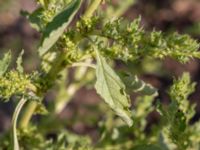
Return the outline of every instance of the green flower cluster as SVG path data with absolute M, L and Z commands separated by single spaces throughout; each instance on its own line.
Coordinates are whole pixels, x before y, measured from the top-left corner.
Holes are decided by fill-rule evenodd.
M 200 58 L 200 53 L 198 52 L 199 46 L 198 42 L 187 35 L 181 35 L 177 33 L 165 34 L 159 31 L 155 31 L 149 32 L 145 31 L 140 25 L 141 19 L 140 17 L 129 23 L 121 19 L 112 20 L 106 23 L 103 23 L 101 17 L 92 17 L 94 18 L 81 19 L 77 24 L 75 28 L 68 30 L 65 34 L 65 36 L 76 45 L 80 47 L 80 44 L 75 44 L 76 43 L 80 43 L 81 39 L 85 45 L 81 45 L 84 51 L 78 51 L 74 49 L 78 55 L 79 52 L 81 52 L 83 57 L 88 50 L 92 53 L 92 45 L 97 45 L 102 54 L 113 59 L 120 59 L 124 61 L 131 61 L 138 60 L 144 57 L 149 57 L 163 59 L 166 57 L 171 57 L 183 63 L 188 62 L 192 58 Z M 68 47 L 70 44 L 61 38 L 59 42 L 62 47 Z M 89 43 L 91 39 L 94 43 Z
M 74 62 L 79 61 L 82 56 L 80 55 L 82 55 L 80 50 L 77 44 L 76 46 L 76 42 L 75 44 L 74 41 L 71 40 L 68 36 L 64 35 L 61 37 L 61 41 L 59 43 L 58 41 L 57 47 L 58 45 L 57 49 L 60 49 L 65 51 L 66 53 L 65 52 L 66 58 L 66 64 L 70 64 Z
M 110 39 L 109 46 L 106 44 L 103 49 L 104 53 L 109 54 L 113 57 L 127 61 L 127 60 L 131 61 L 147 56 L 155 58 L 160 58 L 160 59 L 164 58 L 168 56 L 173 58 L 183 63 L 187 62 L 191 58 L 195 57 L 200 58 L 200 53 L 198 52 L 199 44 L 195 40 L 191 38 L 187 35 L 180 35 L 177 33 L 165 35 L 162 32 L 158 31 L 149 32 L 145 32 L 143 28 L 140 27 L 140 17 L 129 24 L 125 24 L 121 19 L 114 20 L 105 24 L 103 29 L 102 36 L 106 37 L 106 38 Z
M 79 21 L 77 22 L 76 27 L 77 29 L 76 30 L 83 35 L 89 35 L 87 34 L 94 32 L 92 31 L 96 30 L 97 25 L 100 23 L 101 19 L 100 17 L 95 16 L 91 18 L 83 18 Z
M 195 124 L 190 126 L 192 127 L 190 129 L 189 125 L 191 120 L 194 116 L 195 114 L 195 105 L 190 104 L 188 98 L 189 95 L 193 92 L 194 92 L 195 85 L 196 84 L 191 82 L 190 76 L 188 73 L 184 73 L 182 77 L 177 80 L 175 80 L 173 84 L 170 88 L 169 93 L 171 99 L 171 103 L 169 104 L 167 108 L 163 107 L 163 106 L 158 109 L 161 113 L 161 118 L 163 121 L 163 136 L 168 139 L 167 145 L 173 145 L 179 149 L 183 150 L 188 149 L 193 145 L 191 144 L 195 144 L 199 143 L 199 139 L 192 140 L 192 138 L 195 134 L 193 133 L 194 131 Z
M 0 77 L 0 94 L 1 98 L 5 99 L 6 100 L 7 100 L 12 96 L 16 94 L 26 94 L 24 93 L 28 90 L 27 89 L 31 84 L 31 82 L 28 75 L 20 74 L 19 72 L 15 71 L 10 71 L 5 74 L 5 75 Z
M 189 95 L 195 91 L 195 83 L 191 83 L 190 75 L 188 73 L 184 73 L 183 76 L 179 80 L 175 80 L 173 85 L 171 87 L 169 91 L 172 101 L 176 102 L 179 107 L 180 111 L 182 111 L 185 115 L 187 119 L 188 120 L 192 118 L 195 112 L 194 111 L 194 106 L 191 106 L 188 99 Z

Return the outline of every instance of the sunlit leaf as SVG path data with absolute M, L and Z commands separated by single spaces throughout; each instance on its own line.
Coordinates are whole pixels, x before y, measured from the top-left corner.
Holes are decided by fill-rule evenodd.
M 23 73 L 24 70 L 22 64 L 22 57 L 24 53 L 24 50 L 22 50 L 17 59 L 17 70 L 21 73 Z
M 28 19 L 29 22 L 32 28 L 36 29 L 37 31 L 41 31 L 43 30 L 43 26 L 44 26 L 42 21 L 41 18 L 43 14 L 42 14 L 44 10 L 44 9 L 40 7 L 38 8 L 34 11 L 34 12 L 30 14 L 29 12 L 25 11 L 21 11 L 21 14 Z
M 48 23 L 43 33 L 41 44 L 39 48 L 39 52 L 40 56 L 45 54 L 56 42 L 62 34 L 71 21 L 78 10 L 80 6 L 81 2 L 81 0 L 73 0 L 66 8 L 55 16 L 52 21 Z
M 130 104 L 130 100 L 128 96 L 125 92 L 125 86 L 119 77 L 115 72 L 107 63 L 104 57 L 101 56 L 98 51 L 96 51 L 97 57 L 97 63 L 96 74 L 97 80 L 95 86 L 96 89 L 98 94 L 102 97 L 109 106 L 114 110 L 116 114 L 122 118 L 129 126 L 132 126 L 133 122 L 131 118 L 131 114 L 129 110 Z
M 5 54 L 4 55 L 4 56 L 2 60 L 0 60 L 0 76 L 2 76 L 7 70 L 11 62 L 11 52 L 9 51 Z
M 138 92 L 144 95 L 152 96 L 154 97 L 158 95 L 157 89 L 141 80 L 135 75 L 134 76 L 130 74 L 126 73 L 122 73 L 124 74 L 121 74 L 121 77 L 127 88 L 134 92 Z

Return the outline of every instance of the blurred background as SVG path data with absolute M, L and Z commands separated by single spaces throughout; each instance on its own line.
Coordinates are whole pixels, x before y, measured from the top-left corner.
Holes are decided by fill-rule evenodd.
M 140 15 L 142 18 L 142 25 L 147 30 L 160 30 L 164 32 L 171 32 L 175 31 L 184 34 L 188 34 L 200 42 L 200 0 L 138 0 L 133 3 L 127 11 L 123 15 L 127 20 L 132 20 Z M 39 61 L 37 53 L 37 46 L 39 42 L 40 34 L 30 27 L 30 25 L 26 19 L 19 14 L 22 9 L 31 12 L 37 7 L 35 0 L 0 0 L 0 56 L 2 57 L 3 53 L 8 50 L 12 50 L 13 57 L 15 58 L 23 48 L 25 51 L 24 60 L 23 64 L 27 73 L 29 73 L 38 68 Z M 166 91 L 172 82 L 174 77 L 179 77 L 183 72 L 187 71 L 191 73 L 192 78 L 197 84 L 195 93 L 190 96 L 191 103 L 197 103 L 197 114 L 194 119 L 195 120 L 200 119 L 200 60 L 192 59 L 188 64 L 181 64 L 167 57 L 164 61 L 153 61 L 146 59 L 138 64 L 132 64 L 138 66 L 138 73 L 143 80 L 153 85 L 159 89 L 159 97 L 163 103 L 168 103 L 169 99 Z M 83 87 L 75 94 L 70 102 L 64 110 L 60 113 L 58 118 L 64 121 L 67 128 L 79 134 L 85 134 L 90 135 L 95 138 L 97 133 L 95 124 L 102 116 L 100 100 L 93 89 Z M 13 102 L 6 103 L 0 102 L 0 133 L 1 133 L 10 127 L 11 118 L 14 108 Z M 50 91 L 46 98 L 46 101 L 53 101 L 54 97 L 54 92 Z M 156 122 L 158 115 L 154 114 L 149 117 L 149 121 Z M 122 0 L 112 0 L 113 5 Z M 15 59 L 13 61 L 13 65 L 11 68 L 15 66 Z

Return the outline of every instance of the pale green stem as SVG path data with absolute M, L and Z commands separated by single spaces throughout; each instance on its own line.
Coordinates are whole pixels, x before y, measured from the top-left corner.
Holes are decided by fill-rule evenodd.
M 79 67 L 81 68 L 77 68 L 75 74 L 74 78 L 75 78 L 76 81 L 80 81 L 86 73 L 87 71 L 87 67 Z M 86 59 L 84 63 L 91 64 L 92 63 L 92 59 L 88 58 L 90 59 Z M 94 66 L 95 68 L 97 67 L 95 66 Z
M 102 0 L 92 0 L 91 5 L 90 5 L 88 9 L 87 7 L 87 10 L 84 15 L 83 18 L 91 18 L 93 14 L 100 4 Z
M 19 114 L 23 106 L 26 102 L 27 100 L 23 98 L 19 101 L 19 102 L 14 112 L 12 120 L 12 134 L 13 140 L 12 138 L 13 142 L 13 150 L 19 150 L 19 145 L 17 135 L 17 122 Z
M 24 129 L 22 128 L 26 128 L 31 118 L 33 113 L 35 110 L 37 106 L 37 102 L 35 101 L 30 101 L 26 107 L 24 112 L 22 113 L 24 114 L 20 120 L 19 124 L 19 128 Z
M 35 102 L 30 102 L 27 107 L 27 108 L 20 121 L 20 127 L 24 127 L 23 128 L 27 127 L 28 124 L 37 106 L 37 103 Z M 64 56 L 66 55 L 62 54 L 60 55 L 59 55 L 57 59 L 55 61 L 54 66 L 53 64 L 52 68 L 46 76 L 45 78 L 47 78 L 51 80 L 52 81 L 54 81 L 56 76 L 58 75 L 56 74 L 62 70 L 60 70 L 62 67 L 63 57 L 66 57 Z M 98 6 L 101 2 L 101 0 L 94 0 L 89 7 L 83 17 L 85 18 L 89 18 L 92 17 L 92 16 L 94 12 L 98 7 Z
M 66 90 L 66 91 L 60 91 L 57 97 L 57 101 L 56 104 L 55 113 L 59 113 L 64 109 L 66 105 L 75 93 L 82 85 L 82 84 L 73 83 L 71 84 L 70 84 Z M 82 62 L 74 63 L 69 67 L 81 67 L 77 69 L 75 73 L 75 80 L 80 81 L 86 73 L 87 71 L 87 67 L 92 67 L 90 68 L 96 69 L 96 66 L 93 64 L 91 64 L 92 59 L 86 59 L 85 62 Z M 84 18 L 86 19 L 92 17 L 92 15 L 94 12 L 98 7 L 101 2 L 101 0 L 94 0 L 89 7 L 85 13 L 83 17 Z M 64 92 L 65 98 L 63 98 L 63 92 Z
M 83 62 L 78 62 L 80 63 L 73 63 L 71 67 L 85 67 L 83 68 L 88 67 L 95 69 L 96 69 L 96 66 L 93 64 L 91 64 Z M 84 70 L 84 73 L 82 75 L 86 72 Z
M 66 89 L 65 85 L 66 87 L 65 81 L 67 77 L 66 72 L 65 70 L 63 73 L 63 78 L 59 81 L 60 89 L 57 95 L 56 101 L 55 104 L 55 113 L 58 114 L 61 112 L 72 98 L 73 96 L 76 92 L 84 83 L 81 81 L 84 79 L 82 78 L 87 76 L 87 71 L 88 67 L 95 69 L 96 66 L 93 64 L 91 64 L 92 60 L 93 59 L 88 59 L 84 62 L 82 62 L 71 64 L 73 65 L 69 67 L 78 67 L 75 71 L 74 78 L 75 82 L 71 83 Z
M 82 85 L 83 84 L 79 84 L 73 83 L 69 85 L 65 92 L 65 96 L 64 101 L 62 97 L 58 96 L 58 101 L 57 99 L 55 111 L 57 114 L 61 112 L 65 107 L 66 105 L 75 93 Z M 90 68 L 96 69 L 96 66 L 92 64 L 91 63 L 92 60 L 90 59 L 86 59 L 86 61 L 84 62 L 73 63 L 71 67 L 81 67 L 76 70 L 75 79 L 77 80 L 81 80 L 83 76 L 84 76 L 87 71 L 87 67 L 92 67 Z M 85 13 L 83 17 L 84 18 L 90 18 L 94 12 L 98 7 L 101 2 L 101 0 L 94 0 L 89 7 Z M 61 95 L 62 95 L 62 92 L 58 94 Z
M 88 68 L 89 67 L 93 69 L 94 69 L 97 67 L 93 64 L 91 64 L 92 60 L 92 59 L 88 58 L 90 59 L 86 59 L 84 62 L 80 62 L 74 63 L 70 66 L 68 67 L 77 67 L 74 74 L 74 80 L 76 81 L 70 84 L 69 84 L 67 88 L 64 86 L 66 86 L 65 81 L 67 77 L 66 72 L 65 70 L 62 74 L 63 76 L 63 77 L 59 82 L 60 88 L 59 92 L 58 92 L 55 104 L 55 113 L 58 114 L 62 111 L 73 96 L 80 87 L 82 87 L 83 83 L 80 81 L 84 78 L 83 77 L 87 76 L 87 72 Z
M 62 111 L 73 96 L 75 93 L 79 88 L 79 84 L 72 83 L 74 84 L 70 84 L 67 89 L 65 89 L 59 92 L 58 97 L 57 95 L 57 100 L 55 106 L 55 113 L 58 114 L 61 112 L 62 112 Z
M 116 10 L 112 10 L 109 12 L 108 13 L 108 19 L 114 19 L 118 18 L 124 14 L 128 9 L 129 7 L 135 3 L 135 0 L 124 0 L 124 1 L 120 3 L 120 7 Z
M 66 55 L 61 53 L 60 54 L 56 59 L 52 65 L 51 69 L 49 71 L 44 78 L 44 79 L 48 79 L 49 81 L 54 82 L 56 80 L 57 74 L 58 73 L 62 70 L 62 63 L 64 59 L 65 61 Z M 20 128 L 24 128 L 27 127 L 28 124 L 37 106 L 37 102 L 30 101 L 28 105 L 25 112 L 24 112 L 20 121 Z M 43 89 L 44 90 L 39 92 L 41 93 L 45 93 L 48 89 Z M 36 90 L 35 92 L 37 92 Z M 41 94 L 40 95 L 41 97 Z

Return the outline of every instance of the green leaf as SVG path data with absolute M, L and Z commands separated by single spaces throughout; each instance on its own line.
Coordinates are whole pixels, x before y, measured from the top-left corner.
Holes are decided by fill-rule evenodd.
M 52 21 L 48 23 L 43 33 L 43 35 L 40 47 L 39 48 L 39 52 L 40 56 L 44 55 L 56 42 L 63 33 L 65 29 L 69 24 L 78 10 L 82 1 L 80 0 L 73 0 L 66 8 L 55 16 Z
M 44 9 L 40 7 L 38 8 L 34 11 L 34 12 L 30 14 L 29 12 L 25 11 L 21 11 L 21 15 L 27 18 L 32 28 L 36 29 L 38 31 L 42 31 L 44 26 L 44 23 L 42 22 L 42 18 L 41 20 L 44 10 Z
M 10 51 L 5 54 L 4 55 L 3 59 L 1 60 L 0 61 L 0 76 L 2 76 L 7 70 L 11 62 L 11 52 Z
M 21 73 L 23 73 L 24 70 L 22 64 L 22 57 L 24 53 L 24 50 L 22 50 L 17 59 L 17 70 Z
M 124 73 L 120 75 L 122 76 L 121 77 L 127 88 L 128 88 L 132 91 L 135 92 L 139 92 L 144 95 L 152 96 L 154 97 L 158 95 L 157 89 L 152 86 L 151 85 L 146 83 L 138 78 L 136 75 L 132 76 L 131 74 Z
M 37 106 L 34 112 L 34 115 L 38 114 L 43 115 L 47 115 L 49 113 L 45 105 L 40 102 L 41 103 L 37 103 Z
M 12 129 L 13 143 L 13 150 L 18 150 L 20 149 L 19 146 L 17 135 L 17 128 L 16 130 L 17 126 L 17 122 L 19 114 L 22 108 L 27 101 L 27 99 L 22 98 L 19 102 L 14 112 L 12 120 Z
M 126 93 L 125 92 L 125 86 L 119 77 L 115 72 L 107 63 L 104 57 L 101 56 L 97 50 L 96 51 L 97 59 L 97 63 L 96 74 L 97 80 L 95 86 L 97 92 L 105 101 L 115 112 L 115 113 L 119 116 L 130 126 L 132 126 L 133 122 L 131 118 L 131 113 L 129 110 L 130 104 L 130 100 Z

